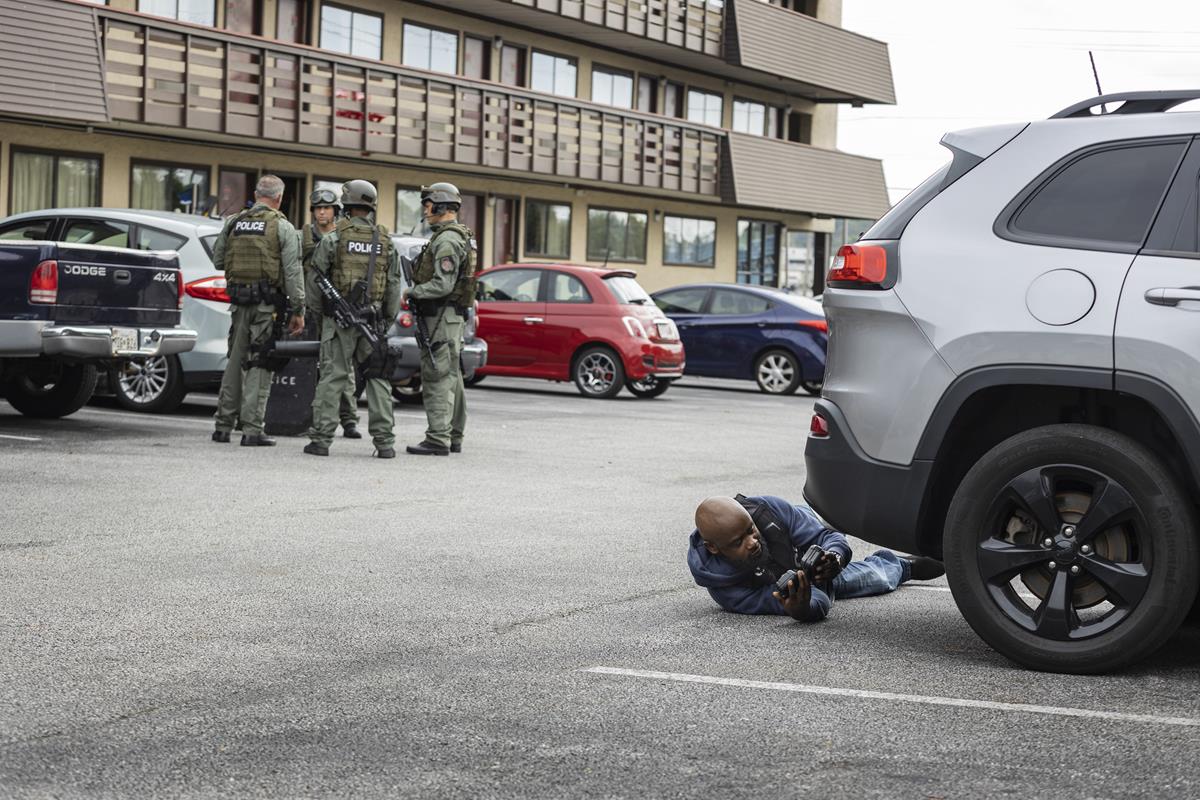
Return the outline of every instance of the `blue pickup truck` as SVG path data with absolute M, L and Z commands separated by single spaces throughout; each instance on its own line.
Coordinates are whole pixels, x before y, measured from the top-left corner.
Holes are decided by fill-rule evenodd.
M 141 251 L 90 245 L 0 239 L 0 393 L 16 410 L 28 416 L 52 418 L 73 414 L 90 398 L 100 370 L 123 360 L 170 355 L 193 349 L 197 333 L 179 328 L 183 293 L 182 277 L 175 251 Z

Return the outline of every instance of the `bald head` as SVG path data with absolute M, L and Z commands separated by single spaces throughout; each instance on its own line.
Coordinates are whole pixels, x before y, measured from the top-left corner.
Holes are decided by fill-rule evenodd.
M 730 497 L 710 497 L 701 502 L 695 511 L 695 525 L 709 552 L 716 553 L 737 561 L 752 560 L 761 553 L 761 541 L 750 514 L 738 501 Z

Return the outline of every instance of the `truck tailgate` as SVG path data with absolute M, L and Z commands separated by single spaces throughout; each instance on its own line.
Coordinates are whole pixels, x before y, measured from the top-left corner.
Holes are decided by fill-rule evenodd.
M 51 313 L 54 323 L 173 327 L 179 325 L 181 278 L 177 255 L 173 252 L 141 251 L 93 246 L 60 244 L 58 248 L 58 296 Z

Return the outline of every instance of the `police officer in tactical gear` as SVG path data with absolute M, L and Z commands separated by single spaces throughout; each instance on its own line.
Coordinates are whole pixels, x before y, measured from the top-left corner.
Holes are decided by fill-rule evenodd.
M 243 434 L 240 442 L 244 446 L 273 446 L 276 442 L 264 434 L 263 427 L 272 373 L 254 360 L 263 348 L 270 346 L 278 315 L 283 313 L 283 298 L 291 312 L 287 332 L 293 336 L 303 330 L 305 297 L 299 237 L 295 229 L 279 210 L 284 188 L 283 182 L 275 175 L 263 175 L 256 184 L 253 207 L 229 218 L 212 249 L 215 268 L 225 271 L 228 292 L 232 302 L 231 327 L 228 340 L 228 362 L 221 382 L 212 441 L 227 443 L 235 424 L 240 418 Z
M 346 213 L 331 232 L 323 235 L 312 257 L 312 268 L 324 274 L 343 297 L 361 309 L 361 313 L 378 332 L 382 347 L 386 348 L 386 331 L 399 312 L 402 284 L 398 256 L 386 229 L 372 222 L 377 200 L 376 188 L 367 180 L 352 180 L 342 187 L 341 202 Z M 313 404 L 313 424 L 304 453 L 326 457 L 337 426 L 340 397 L 355 383 L 356 365 L 365 365 L 368 429 L 375 447 L 375 456 L 394 459 L 393 408 L 390 382 L 381 357 L 357 328 L 341 328 L 330 313 L 326 313 L 322 322 L 320 354 L 320 377 Z
M 466 418 L 466 410 L 460 361 L 464 325 L 475 294 L 475 244 L 473 232 L 456 218 L 462 202 L 458 189 L 450 183 L 440 182 L 421 189 L 423 215 L 433 231 L 431 240 L 422 252 L 413 275 L 413 286 L 404 291 L 411 307 L 425 318 L 432 354 L 423 349 L 421 353 L 422 396 L 427 418 L 427 430 L 423 442 L 406 448 L 409 453 L 420 455 L 444 455 L 461 452 Z
M 301 235 L 302 262 L 305 269 L 309 319 L 316 319 L 318 330 L 321 322 L 320 292 L 312 281 L 311 262 L 317 245 L 322 237 L 335 229 L 339 207 L 338 194 L 330 188 L 314 190 L 310 197 L 311 224 L 303 227 Z M 351 381 L 339 401 L 339 415 L 344 437 L 350 439 L 361 439 L 362 435 L 357 428 L 358 416 L 354 385 Z

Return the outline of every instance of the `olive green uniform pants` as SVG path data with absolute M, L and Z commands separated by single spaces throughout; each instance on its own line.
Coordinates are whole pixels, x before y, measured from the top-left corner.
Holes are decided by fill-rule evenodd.
M 466 422 L 466 408 L 460 359 L 464 321 L 454 308 L 447 308 L 438 315 L 426 317 L 426 325 L 432 340 L 434 355 L 432 362 L 425 350 L 421 350 L 421 369 L 422 397 L 427 417 L 426 440 L 445 446 L 462 441 Z
M 232 306 L 231 325 L 228 340 L 228 362 L 223 375 L 218 397 L 215 427 L 217 431 L 230 432 L 240 418 L 243 435 L 262 434 L 266 407 L 271 386 L 272 372 L 259 367 L 243 368 L 252 346 L 264 345 L 271 338 L 275 307 L 268 304 L 247 306 Z
M 357 330 L 342 328 L 327 317 L 322 326 L 322 338 L 320 348 L 320 376 L 312 407 L 313 424 L 308 437 L 315 443 L 327 447 L 331 444 L 339 421 L 340 409 L 348 389 L 353 394 L 356 370 L 355 365 L 367 360 L 371 354 L 371 345 Z M 390 382 L 382 378 L 367 379 L 365 390 L 368 406 L 368 430 L 376 447 L 392 447 L 395 443 L 393 405 Z

